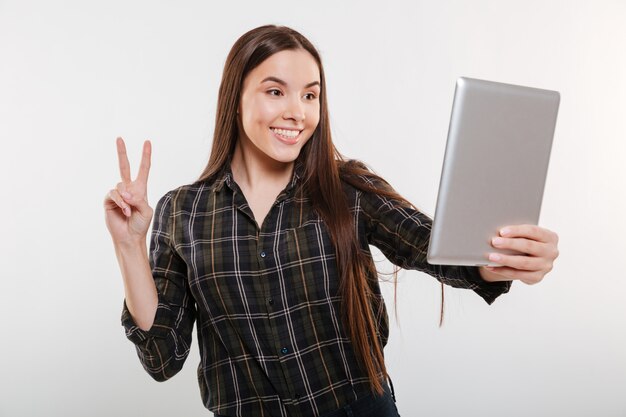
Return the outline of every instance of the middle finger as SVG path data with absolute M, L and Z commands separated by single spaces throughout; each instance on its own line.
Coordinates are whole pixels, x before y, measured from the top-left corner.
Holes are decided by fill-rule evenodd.
M 151 163 L 151 142 L 147 140 L 144 142 L 142 156 L 139 169 L 138 175 L 136 180 L 143 184 L 147 184 L 148 177 Z

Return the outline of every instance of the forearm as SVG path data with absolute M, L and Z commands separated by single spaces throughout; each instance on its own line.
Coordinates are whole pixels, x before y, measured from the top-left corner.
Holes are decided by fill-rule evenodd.
M 147 251 L 146 242 L 145 241 L 131 245 L 115 245 L 115 251 L 123 278 L 125 294 L 126 304 L 133 319 L 139 328 L 143 330 L 148 330 L 152 327 L 157 309 L 158 301 L 157 292 L 150 266 Z
M 146 370 L 156 381 L 164 381 L 176 374 L 182 367 L 188 355 L 191 342 L 191 335 L 195 318 L 195 307 L 193 298 L 186 288 L 184 264 L 164 241 L 158 243 L 149 258 L 145 242 L 133 245 L 116 245 L 116 252 L 124 280 L 124 286 L 126 295 L 125 306 L 122 311 L 122 322 L 129 340 L 135 344 L 141 363 Z

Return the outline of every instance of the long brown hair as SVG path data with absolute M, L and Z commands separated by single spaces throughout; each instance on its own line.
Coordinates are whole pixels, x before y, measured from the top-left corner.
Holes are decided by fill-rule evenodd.
M 336 256 L 340 280 L 341 313 L 343 322 L 349 334 L 357 359 L 369 378 L 372 391 L 382 395 L 383 390 L 379 374 L 388 377 L 383 355 L 383 348 L 377 336 L 373 312 L 377 310 L 377 298 L 372 296 L 371 281 L 378 276 L 371 257 L 361 252 L 358 244 L 352 216 L 341 183 L 343 181 L 365 192 L 373 192 L 399 201 L 409 206 L 415 207 L 395 192 L 392 188 L 360 162 L 348 160 L 339 153 L 332 141 L 327 102 L 325 78 L 321 58 L 315 47 L 303 35 L 292 29 L 284 26 L 266 25 L 251 30 L 240 37 L 233 46 L 226 60 L 219 90 L 214 136 L 209 161 L 198 181 L 212 180 L 232 158 L 238 136 L 237 110 L 241 96 L 243 82 L 247 74 L 272 55 L 280 51 L 302 49 L 310 53 L 317 63 L 321 77 L 320 112 L 319 124 L 311 137 L 303 147 L 298 157 L 305 165 L 303 188 L 312 204 L 326 224 L 336 249 Z M 375 187 L 362 180 L 364 176 L 389 187 Z M 394 282 L 394 291 L 397 287 L 397 278 Z

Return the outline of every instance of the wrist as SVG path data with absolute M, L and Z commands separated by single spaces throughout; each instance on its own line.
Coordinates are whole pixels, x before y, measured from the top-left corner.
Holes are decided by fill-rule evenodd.
M 146 255 L 147 251 L 147 246 L 146 239 L 145 238 L 141 239 L 133 239 L 121 241 L 114 242 L 115 251 L 118 257 L 122 256 L 125 257 L 132 257 L 139 254 Z

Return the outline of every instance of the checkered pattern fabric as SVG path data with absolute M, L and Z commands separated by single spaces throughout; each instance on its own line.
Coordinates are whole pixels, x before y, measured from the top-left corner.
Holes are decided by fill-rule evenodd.
M 338 409 L 370 392 L 368 379 L 357 363 L 351 343 L 340 316 L 339 280 L 335 252 L 326 226 L 302 191 L 303 165 L 297 162 L 290 182 L 277 198 L 262 225 L 258 225 L 243 194 L 233 178 L 229 164 L 213 182 L 198 182 L 172 190 L 160 199 L 155 209 L 149 256 L 151 268 L 158 292 L 158 306 L 153 326 L 148 332 L 137 328 L 124 302 L 122 320 L 127 337 L 134 343 L 142 366 L 155 379 L 163 382 L 181 369 L 190 349 L 193 327 L 196 323 L 201 362 L 198 367 L 198 379 L 203 402 L 211 412 L 236 417 L 279 416 L 318 416 Z M 424 271 L 445 284 L 473 290 L 489 303 L 509 290 L 510 282 L 489 283 L 482 280 L 476 268 L 460 266 L 432 266 L 425 261 L 432 220 L 420 212 L 374 193 L 364 193 L 344 183 L 361 249 L 371 257 L 369 245 L 377 246 L 391 262 L 403 268 Z M 373 296 L 372 304 L 381 345 L 387 344 L 388 318 L 377 280 L 370 279 Z M 387 183 L 362 176 L 374 186 L 389 187 Z

